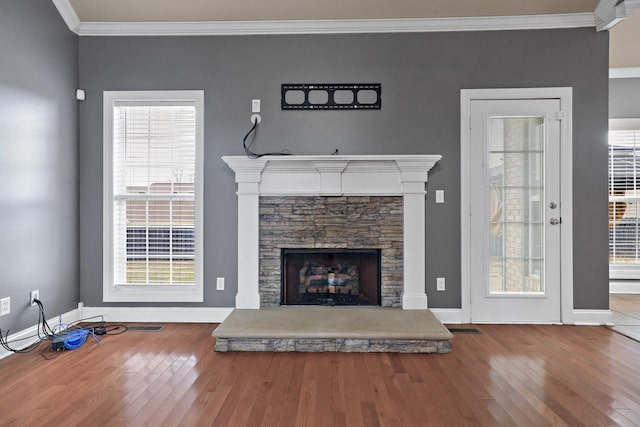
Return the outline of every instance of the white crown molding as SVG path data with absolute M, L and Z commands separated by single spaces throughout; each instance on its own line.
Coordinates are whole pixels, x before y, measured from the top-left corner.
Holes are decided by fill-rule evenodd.
M 626 78 L 640 78 L 640 67 L 625 67 L 621 68 L 611 68 L 609 71 L 609 79 Z
M 636 11 L 640 10 L 640 0 L 600 0 L 600 1 L 594 12 L 597 31 L 605 31 L 610 29 L 622 21 L 632 16 Z
M 430 18 L 384 19 L 307 20 L 226 21 L 186 22 L 82 22 L 76 29 L 69 27 L 82 36 L 191 36 L 214 35 L 261 35 L 383 33 L 422 32 L 520 30 L 595 27 L 594 13 L 570 13 L 563 14 L 507 16 Z M 54 2 L 68 4 L 68 0 L 54 0 Z
M 58 10 L 63 19 L 71 31 L 78 34 L 78 30 L 81 25 L 81 22 L 78 16 L 68 0 L 52 0 L 54 4 Z

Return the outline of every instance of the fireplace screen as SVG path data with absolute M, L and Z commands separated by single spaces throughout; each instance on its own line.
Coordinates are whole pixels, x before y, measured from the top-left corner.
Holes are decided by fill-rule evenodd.
M 282 281 L 281 304 L 286 305 L 380 305 L 381 274 L 380 269 L 381 250 L 377 249 L 282 249 L 281 263 Z

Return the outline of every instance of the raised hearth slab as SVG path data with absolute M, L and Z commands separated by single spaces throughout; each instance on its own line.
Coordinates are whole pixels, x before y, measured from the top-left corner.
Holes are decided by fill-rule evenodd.
M 394 308 L 370 307 L 303 307 L 267 307 L 257 310 L 236 309 L 214 331 L 212 335 L 216 338 L 215 351 L 327 352 L 389 352 L 412 353 L 447 353 L 451 351 L 451 341 L 453 336 L 429 310 L 405 310 Z

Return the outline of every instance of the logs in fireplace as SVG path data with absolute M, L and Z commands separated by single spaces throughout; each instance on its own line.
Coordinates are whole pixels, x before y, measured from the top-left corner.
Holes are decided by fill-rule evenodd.
M 380 305 L 380 296 L 381 280 L 380 267 L 381 253 L 380 249 L 282 249 L 281 262 L 282 285 L 281 300 L 281 305 Z

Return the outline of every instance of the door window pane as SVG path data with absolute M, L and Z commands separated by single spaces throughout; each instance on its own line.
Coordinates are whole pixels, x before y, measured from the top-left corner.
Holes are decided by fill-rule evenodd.
M 488 165 L 489 190 L 488 195 L 489 219 L 489 292 L 493 294 L 516 293 L 544 293 L 543 259 L 544 255 L 543 187 L 544 165 L 544 117 L 491 117 L 490 122 Z

